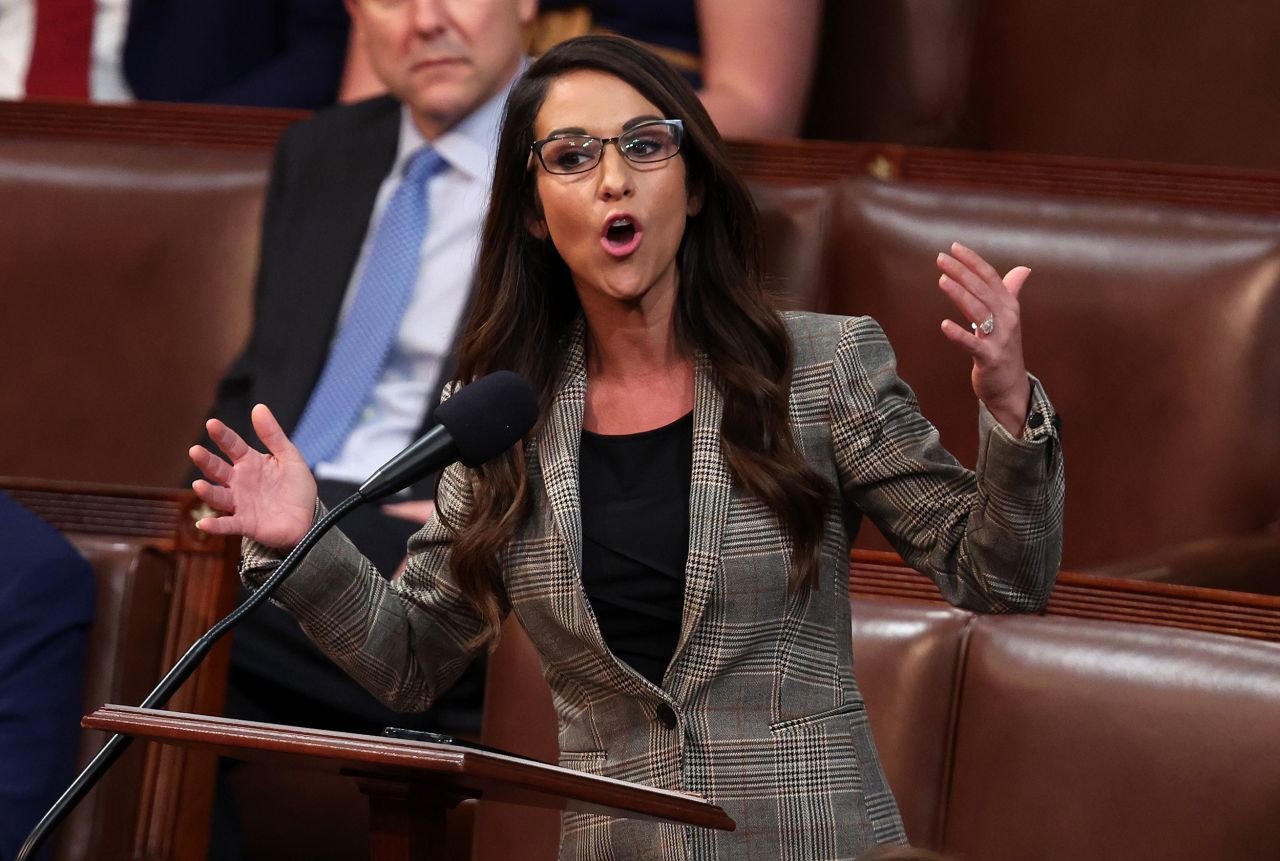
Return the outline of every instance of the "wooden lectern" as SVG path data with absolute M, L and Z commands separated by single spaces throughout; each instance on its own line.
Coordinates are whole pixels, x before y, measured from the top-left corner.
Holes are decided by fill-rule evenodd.
M 473 798 L 621 817 L 661 820 L 732 831 L 736 824 L 721 808 L 692 795 L 601 777 L 518 757 L 449 744 L 441 744 L 242 721 L 225 718 L 106 704 L 83 719 L 84 726 L 166 744 L 198 748 L 236 759 L 342 774 L 357 782 L 370 803 L 370 856 L 373 861 L 404 861 L 444 856 L 446 841 L 446 811 L 464 799 Z

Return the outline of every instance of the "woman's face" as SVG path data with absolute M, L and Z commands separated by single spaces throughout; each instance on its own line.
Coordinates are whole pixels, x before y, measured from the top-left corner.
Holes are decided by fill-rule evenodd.
M 681 156 L 654 163 L 636 164 L 625 159 L 614 144 L 607 144 L 599 163 L 588 171 L 572 174 L 550 174 L 535 157 L 536 187 L 544 217 L 534 232 L 548 235 L 571 272 L 581 300 L 588 309 L 601 300 L 656 307 L 658 303 L 673 304 L 677 283 L 676 253 L 684 233 L 686 218 L 698 210 L 687 194 L 685 162 Z M 587 134 L 603 139 L 614 137 L 638 122 L 651 119 L 670 119 L 629 84 L 603 72 L 580 70 L 564 74 L 552 82 L 535 121 L 535 139 L 542 140 L 558 133 Z

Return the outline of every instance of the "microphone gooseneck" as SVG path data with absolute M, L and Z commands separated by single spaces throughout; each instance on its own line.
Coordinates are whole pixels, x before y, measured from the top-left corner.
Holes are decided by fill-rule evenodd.
M 533 427 L 537 418 L 537 400 L 527 383 L 515 373 L 499 370 L 460 389 L 436 410 L 437 425 L 377 470 L 355 493 L 342 501 L 317 521 L 277 567 L 276 571 L 238 607 L 197 640 L 140 704 L 144 709 L 161 707 L 191 674 L 216 643 L 245 616 L 269 598 L 331 527 L 354 508 L 384 497 L 459 459 L 469 467 L 477 467 L 514 445 Z M 110 738 L 28 835 L 14 861 L 30 861 L 50 834 L 134 740 L 129 736 L 117 733 Z

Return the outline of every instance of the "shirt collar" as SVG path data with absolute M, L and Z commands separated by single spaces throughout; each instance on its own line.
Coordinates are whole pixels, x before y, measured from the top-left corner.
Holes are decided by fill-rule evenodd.
M 447 165 L 474 180 L 491 180 L 501 122 L 506 100 L 511 88 L 529 66 L 528 58 L 523 57 L 515 75 L 499 92 L 436 139 L 432 145 Z M 392 176 L 399 176 L 410 157 L 428 143 L 415 124 L 407 105 L 402 104 L 397 154 L 392 167 Z

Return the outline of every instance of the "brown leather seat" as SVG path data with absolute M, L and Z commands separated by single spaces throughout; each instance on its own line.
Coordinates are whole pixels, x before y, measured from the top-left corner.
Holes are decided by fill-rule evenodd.
M 856 671 L 873 726 L 874 737 L 905 822 L 910 824 L 910 840 L 921 846 L 939 845 L 943 823 L 939 815 L 947 803 L 947 784 L 953 756 L 952 731 L 964 677 L 971 614 L 951 607 L 904 603 L 854 602 L 854 634 Z
M 968 464 L 976 451 L 976 424 L 967 361 L 939 335 L 938 322 L 957 313 L 936 287 L 935 254 L 955 238 L 983 251 L 1002 271 L 1022 261 L 1034 268 L 1023 298 L 1026 362 L 1046 385 L 1062 417 L 1069 478 L 1064 566 L 1078 570 L 1202 538 L 1259 534 L 1280 521 L 1280 364 L 1271 361 L 1280 324 L 1280 217 L 990 192 L 962 193 L 853 179 L 842 186 L 830 250 L 828 280 L 846 287 L 830 310 L 873 315 L 895 343 L 903 376 L 916 388 L 923 410 L 939 426 L 945 444 Z
M 134 538 L 72 534 L 69 538 L 93 569 L 97 586 L 95 616 L 87 652 L 84 706 L 85 714 L 108 702 L 138 706 L 168 667 L 160 665 L 164 653 L 175 571 L 174 558 Z M 58 861 L 96 857 L 95 852 L 108 848 L 132 846 L 138 821 L 149 813 L 143 813 L 141 788 L 146 770 L 147 748 L 136 744 L 109 771 L 97 789 L 89 794 L 58 831 Z M 85 765 L 107 740 L 107 734 L 85 729 L 81 737 L 79 762 Z
M 797 189 L 753 183 L 771 242 L 770 272 L 794 305 L 877 318 L 896 347 L 900 370 L 951 451 L 969 466 L 975 461 L 977 424 L 967 359 L 937 330 L 941 319 L 959 314 L 938 289 L 934 257 L 953 240 L 963 240 L 1003 270 L 1022 262 L 1034 269 L 1023 296 L 1023 328 L 1028 367 L 1042 379 L 1062 418 L 1068 480 L 1064 566 L 1224 587 L 1276 589 L 1273 563 L 1280 551 L 1280 363 L 1274 361 L 1280 319 L 1280 216 L 989 190 L 965 190 L 855 178 Z M 860 540 L 861 546 L 886 546 L 871 535 Z M 813 285 L 815 253 L 825 262 Z
M 86 713 L 107 702 L 137 706 L 186 648 L 229 610 L 235 594 L 235 565 L 239 543 L 197 533 L 193 527 L 197 499 L 189 492 L 119 488 L 41 480 L 0 478 L 0 488 L 63 532 L 90 564 L 96 579 L 96 613 L 89 640 L 84 703 Z M 214 760 L 175 748 L 133 744 L 53 835 L 56 861 L 97 861 L 104 858 L 162 857 L 179 861 L 204 861 L 207 848 Z M 227 644 L 221 644 L 167 703 L 174 710 L 216 714 L 221 712 L 228 657 Z M 84 766 L 107 739 L 103 733 L 84 731 L 79 756 Z
M 1102 621 L 989 617 L 974 619 L 954 740 L 955 749 L 942 843 L 948 852 L 989 861 L 1159 858 L 1163 860 L 1272 857 L 1280 843 L 1280 758 L 1266 755 L 1280 723 L 1280 645 L 1216 635 Z
M 0 137 L 0 274 L 10 326 L 0 344 L 0 365 L 22 371 L 12 397 L 0 399 L 0 474 L 139 485 L 176 486 L 187 472 L 186 446 L 197 437 L 218 380 L 247 334 L 260 211 L 269 154 L 167 146 Z

